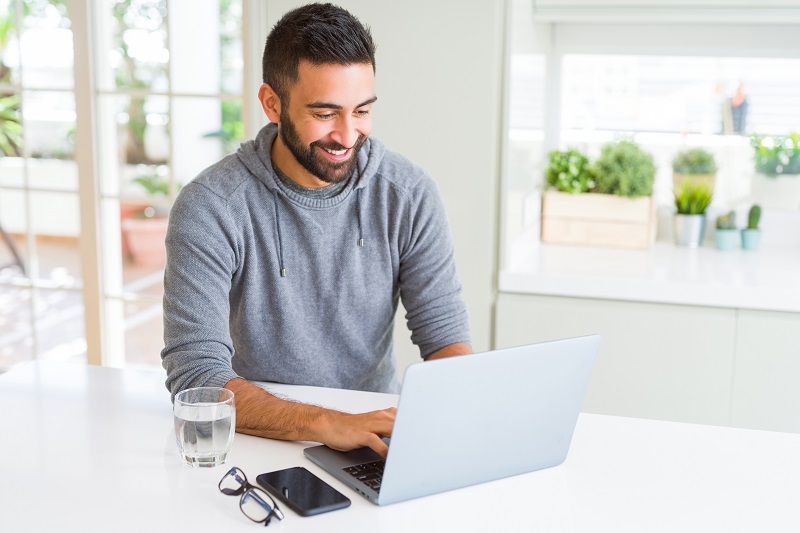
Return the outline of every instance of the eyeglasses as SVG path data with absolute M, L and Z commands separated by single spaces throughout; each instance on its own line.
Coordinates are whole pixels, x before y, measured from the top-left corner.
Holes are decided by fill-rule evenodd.
M 280 520 L 285 517 L 271 496 L 263 490 L 249 483 L 243 471 L 236 467 L 234 467 L 224 475 L 219 484 L 219 490 L 224 494 L 234 496 L 241 494 L 239 505 L 243 514 L 252 521 L 259 523 L 263 522 L 265 526 L 269 525 L 270 521 L 273 516 Z

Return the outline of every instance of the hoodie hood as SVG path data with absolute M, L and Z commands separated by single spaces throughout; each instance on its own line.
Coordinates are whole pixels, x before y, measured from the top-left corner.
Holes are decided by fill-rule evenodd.
M 365 246 L 365 237 L 363 231 L 362 193 L 376 174 L 385 153 L 383 145 L 375 139 L 368 138 L 357 154 L 356 175 L 347 187 L 334 197 L 322 199 L 305 197 L 301 194 L 286 187 L 276 175 L 273 168 L 270 152 L 278 133 L 278 125 L 272 122 L 261 129 L 255 139 L 242 144 L 236 154 L 249 171 L 271 192 L 274 205 L 275 225 L 278 241 L 280 276 L 286 277 L 287 271 L 284 255 L 284 243 L 281 228 L 281 203 L 284 198 L 303 207 L 320 209 L 335 206 L 346 200 L 354 190 L 356 195 L 354 220 L 358 230 L 358 238 L 355 244 L 359 247 Z

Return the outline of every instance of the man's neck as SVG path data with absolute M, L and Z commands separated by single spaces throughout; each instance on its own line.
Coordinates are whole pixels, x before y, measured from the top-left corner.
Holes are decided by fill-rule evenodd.
M 271 147 L 270 156 L 272 160 L 287 177 L 299 185 L 306 188 L 320 188 L 331 185 L 321 180 L 309 172 L 301 165 L 297 161 L 294 156 L 282 140 L 279 133 L 275 139 Z
M 347 186 L 350 180 L 349 179 L 339 183 L 333 184 L 320 188 L 307 188 L 301 186 L 284 174 L 275 161 L 271 161 L 271 165 L 280 182 L 290 190 L 299 195 L 312 200 L 327 200 L 339 195 Z

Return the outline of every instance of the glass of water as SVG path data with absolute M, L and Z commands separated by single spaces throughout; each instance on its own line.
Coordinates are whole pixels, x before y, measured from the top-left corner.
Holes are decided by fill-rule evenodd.
M 235 430 L 235 417 L 234 392 L 220 387 L 199 387 L 184 390 L 176 394 L 173 407 L 176 441 L 181 456 L 186 464 L 195 467 L 213 467 L 226 462 L 232 443 Z

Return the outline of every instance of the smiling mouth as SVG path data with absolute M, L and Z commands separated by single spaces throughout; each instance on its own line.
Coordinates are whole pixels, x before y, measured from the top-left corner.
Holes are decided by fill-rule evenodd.
M 341 148 L 335 149 L 317 145 L 324 153 L 326 158 L 331 162 L 340 163 L 345 161 L 349 159 L 353 148 Z

